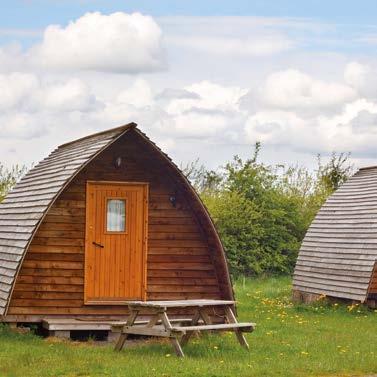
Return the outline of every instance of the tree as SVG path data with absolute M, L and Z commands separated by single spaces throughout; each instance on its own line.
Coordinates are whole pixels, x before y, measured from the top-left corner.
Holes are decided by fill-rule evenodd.
M 213 170 L 207 170 L 204 165 L 199 163 L 199 158 L 193 162 L 190 162 L 180 168 L 183 173 L 190 181 L 198 193 L 203 193 L 208 191 L 213 192 L 219 190 L 222 184 L 223 179 L 222 174 Z
M 13 187 L 21 177 L 25 174 L 26 170 L 27 170 L 25 166 L 22 166 L 16 165 L 9 169 L 5 168 L 3 164 L 1 162 L 0 164 L 0 202 L 3 200 L 6 195 Z
M 318 160 L 317 179 L 320 186 L 330 194 L 339 188 L 339 186 L 347 180 L 351 176 L 354 171 L 354 167 L 349 161 L 350 153 L 340 153 L 332 152 L 329 162 L 322 166 L 321 157 L 319 154 L 318 156 Z

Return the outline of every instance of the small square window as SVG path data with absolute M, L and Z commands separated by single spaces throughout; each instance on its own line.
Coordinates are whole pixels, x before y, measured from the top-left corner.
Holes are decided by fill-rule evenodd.
M 106 232 L 125 232 L 126 228 L 126 201 L 118 199 L 107 199 L 107 219 Z

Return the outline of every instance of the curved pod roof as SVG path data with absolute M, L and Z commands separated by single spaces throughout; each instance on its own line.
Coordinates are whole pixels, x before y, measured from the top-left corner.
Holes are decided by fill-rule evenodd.
M 127 132 L 133 130 L 155 149 L 175 171 L 183 182 L 187 190 L 198 206 L 205 219 L 206 224 L 215 236 L 215 242 L 220 253 L 219 257 L 222 273 L 227 276 L 225 287 L 227 297 L 233 297 L 224 250 L 211 219 L 199 197 L 183 174 L 167 155 L 162 152 L 146 135 L 136 128 L 136 123 L 131 123 L 124 126 L 88 136 L 60 146 L 28 172 L 0 204 L 0 316 L 5 316 L 17 275 L 28 248 L 38 228 L 48 211 L 60 194 L 85 166 Z
M 308 230 L 301 246 L 294 273 L 293 290 L 355 300 L 363 302 L 367 299 L 369 286 L 377 258 L 377 167 L 370 167 L 361 169 L 329 197 L 316 216 Z

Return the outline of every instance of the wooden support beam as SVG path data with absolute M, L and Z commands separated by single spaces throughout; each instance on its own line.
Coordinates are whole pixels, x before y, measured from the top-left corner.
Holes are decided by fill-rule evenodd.
M 200 311 L 198 310 L 197 310 L 190 324 L 190 326 L 196 326 L 198 323 L 201 317 Z M 184 334 L 181 340 L 181 345 L 183 346 L 187 344 L 193 333 L 191 332 L 186 332 L 188 333 Z
M 122 331 L 117 342 L 115 346 L 115 350 L 120 351 L 121 351 L 124 345 L 128 335 Z M 130 309 L 130 314 L 127 320 L 126 325 L 128 326 L 132 326 L 134 323 L 139 312 L 139 311 L 134 309 Z
M 177 337 L 171 337 L 171 342 L 175 350 L 177 356 L 180 357 L 184 357 L 184 353 Z M 168 331 L 172 331 L 172 326 L 166 313 L 166 311 L 164 311 L 160 314 L 162 322 L 165 327 L 166 330 Z
M 237 328 L 234 330 L 237 338 L 241 346 L 248 350 L 249 348 L 249 346 L 246 340 L 246 339 L 242 333 L 239 328 Z M 226 306 L 225 309 L 225 313 L 227 320 L 230 324 L 234 324 L 238 323 L 238 322 L 232 310 L 229 306 Z

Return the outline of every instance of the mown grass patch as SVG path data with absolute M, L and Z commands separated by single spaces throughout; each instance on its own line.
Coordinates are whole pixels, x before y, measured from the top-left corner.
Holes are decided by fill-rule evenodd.
M 30 334 L 24 335 L 14 333 L 5 327 L 0 329 L 0 376 L 55 376 L 171 376 L 201 376 L 205 377 L 224 376 L 323 376 L 331 375 L 342 376 L 363 375 L 377 373 L 377 347 L 376 343 L 377 313 L 360 306 L 330 305 L 323 302 L 308 306 L 292 304 L 290 300 L 290 278 L 285 277 L 241 281 L 235 282 L 235 289 L 238 302 L 238 313 L 240 320 L 257 322 L 257 331 L 247 336 L 251 350 L 247 352 L 239 346 L 233 334 L 209 335 L 194 340 L 185 348 L 186 358 L 181 360 L 175 357 L 169 343 L 149 341 L 117 353 L 109 346 L 96 346 L 90 343 L 64 342 L 53 342 Z

